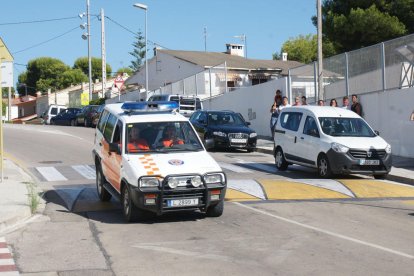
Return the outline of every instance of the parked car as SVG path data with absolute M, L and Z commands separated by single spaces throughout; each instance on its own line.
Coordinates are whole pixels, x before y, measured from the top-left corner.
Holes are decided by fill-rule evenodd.
M 80 111 L 82 109 L 76 108 L 69 108 L 67 109 L 63 109 L 60 113 L 55 116 L 51 118 L 50 123 L 52 125 L 68 125 L 75 126 L 76 116 Z
M 104 109 L 105 105 L 103 104 L 104 105 L 100 105 L 96 111 L 92 116 L 92 126 L 95 127 L 96 127 L 99 120 L 101 114 Z
M 249 152 L 256 150 L 257 134 L 254 130 L 248 127 L 250 123 L 245 121 L 241 115 L 232 111 L 196 111 L 190 118 L 190 120 L 202 140 L 206 143 L 208 139 L 212 139 L 214 142 L 214 147 L 221 148 L 238 148 L 245 149 Z
M 190 117 L 196 110 L 201 110 L 203 109 L 203 105 L 200 98 L 196 96 L 186 95 L 164 94 L 160 94 L 162 95 L 153 95 L 149 97 L 148 101 L 174 101 L 178 103 L 179 105 L 179 112 L 186 117 Z
M 86 127 L 88 127 L 92 126 L 92 119 L 93 115 L 97 112 L 97 110 L 99 107 L 99 105 L 88 105 L 84 107 L 83 107 L 81 111 L 77 114 L 76 123 L 76 125 L 82 125 Z
M 67 107 L 62 105 L 57 105 L 53 104 L 48 107 L 48 109 L 41 115 L 42 121 L 42 123 L 46 124 L 50 124 L 51 123 L 51 119 L 62 111 L 67 109 Z
M 320 177 L 328 178 L 335 174 L 348 174 L 355 173 L 372 175 L 376 178 L 383 178 L 390 172 L 392 163 L 391 146 L 374 131 L 365 120 L 352 111 L 335 107 L 311 106 L 303 106 L 299 107 L 287 107 L 282 110 L 275 127 L 274 140 L 274 146 L 275 165 L 280 170 L 286 170 L 290 164 L 297 164 L 318 169 Z

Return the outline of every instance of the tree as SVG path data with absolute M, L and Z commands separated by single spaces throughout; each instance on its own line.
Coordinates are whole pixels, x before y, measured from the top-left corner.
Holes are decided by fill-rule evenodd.
M 97 80 L 95 79 L 102 80 L 102 59 L 93 57 L 91 58 L 92 70 L 92 81 L 93 81 Z M 80 69 L 87 77 L 89 74 L 89 65 L 88 58 L 86 57 L 81 57 L 76 60 L 74 64 L 73 69 Z M 112 73 L 112 69 L 111 67 L 107 62 L 106 67 L 106 74 L 108 78 Z
M 65 64 L 61 61 L 57 59 L 48 57 L 42 57 L 29 61 L 27 67 L 27 71 L 22 73 L 18 77 L 18 90 L 19 94 L 25 94 L 25 86 L 19 85 L 24 83 L 27 87 L 27 91 L 29 95 L 35 95 L 36 91 L 40 91 L 45 92 L 50 88 L 55 91 L 55 90 L 60 88 L 59 77 L 66 71 L 71 68 Z
M 71 85 L 79 84 L 83 82 L 87 82 L 88 81 L 88 77 L 79 69 L 69 69 L 62 74 L 59 79 L 60 89 L 62 89 L 70 86 Z
M 307 36 L 301 35 L 295 38 L 291 38 L 283 44 L 281 49 L 281 53 L 285 52 L 288 53 L 288 59 L 304 63 L 309 63 L 317 60 L 317 35 L 308 34 Z M 329 56 L 334 53 L 332 45 L 328 41 L 323 48 L 324 56 Z M 273 59 L 281 59 L 281 54 L 277 53 L 273 53 Z
M 122 67 L 124 68 L 119 68 L 116 73 L 116 75 L 117 75 L 121 74 L 126 73 L 130 76 L 132 76 L 134 72 L 130 67 Z
M 323 2 L 322 13 L 322 30 L 325 41 L 330 41 L 333 43 L 336 53 L 340 53 L 379 43 L 383 41 L 398 37 L 406 34 L 414 30 L 414 1 L 410 0 L 362 0 L 358 1 L 340 0 L 327 0 Z M 317 18 L 313 17 L 312 19 L 315 26 L 317 25 Z
M 141 67 L 143 63 L 143 60 L 145 56 L 145 46 L 146 46 L 144 38 L 141 31 L 138 31 L 137 35 L 135 36 L 136 40 L 133 44 L 134 48 L 132 52 L 128 53 L 133 56 L 134 60 L 131 61 L 131 65 L 129 66 L 133 71 L 134 72 L 138 71 Z

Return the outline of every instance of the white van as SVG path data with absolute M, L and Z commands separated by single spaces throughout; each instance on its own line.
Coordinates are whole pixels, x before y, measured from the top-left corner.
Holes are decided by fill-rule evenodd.
M 67 109 L 67 107 L 62 105 L 57 105 L 53 104 L 48 107 L 47 111 L 44 112 L 41 117 L 43 119 L 43 123 L 49 125 L 50 123 L 51 118 L 54 117 L 62 111 Z
M 124 218 L 129 222 L 146 218 L 150 213 L 160 215 L 170 212 L 198 210 L 212 217 L 221 216 L 223 212 L 226 187 L 226 176 L 218 164 L 209 154 L 188 119 L 177 112 L 178 104 L 174 102 L 166 102 L 131 102 L 111 104 L 106 105 L 100 117 L 96 130 L 93 156 L 96 168 L 96 182 L 98 195 L 101 201 L 108 201 L 113 196 L 122 202 Z M 210 146 L 214 145 L 211 140 Z
M 280 170 L 286 170 L 289 164 L 297 164 L 318 169 L 320 177 L 328 178 L 334 174 L 348 174 L 355 173 L 372 175 L 376 178 L 385 178 L 391 169 L 392 161 L 391 146 L 374 131 L 365 120 L 352 111 L 336 107 L 320 106 L 302 106 L 298 107 L 288 107 L 283 109 L 280 114 L 275 128 L 274 139 L 274 154 L 276 167 Z
M 204 109 L 201 101 L 199 97 L 195 96 L 187 95 L 162 94 L 160 95 L 153 95 L 147 100 L 150 101 L 174 101 L 178 103 L 179 105 L 179 112 L 186 117 L 190 117 L 195 111 Z

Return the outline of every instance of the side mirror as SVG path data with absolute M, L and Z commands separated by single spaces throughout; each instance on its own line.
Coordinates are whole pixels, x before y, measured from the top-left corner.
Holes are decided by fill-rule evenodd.
M 249 126 L 252 124 L 249 122 L 245 122 L 246 125 Z
M 203 125 L 207 125 L 207 122 L 204 120 L 200 119 L 198 120 L 197 121 L 197 122 Z
M 214 146 L 214 139 L 213 139 L 209 138 L 211 139 L 206 139 L 205 142 L 205 148 L 208 150 L 214 148 L 215 144 Z
M 114 152 L 119 155 L 121 154 L 121 152 L 120 147 L 118 143 L 109 143 L 109 152 Z
M 377 136 L 380 136 L 380 132 L 376 130 L 374 131 Z

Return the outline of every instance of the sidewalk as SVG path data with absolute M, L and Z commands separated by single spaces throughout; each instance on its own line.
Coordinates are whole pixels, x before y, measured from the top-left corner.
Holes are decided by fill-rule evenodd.
M 17 224 L 31 217 L 32 213 L 30 205 L 31 206 L 34 202 L 30 200 L 37 194 L 33 181 L 30 175 L 11 161 L 6 158 L 3 162 L 3 182 L 0 182 L 0 238 L 4 232 L 5 232 Z M 37 198 L 39 201 L 38 208 L 43 204 L 41 199 Z
M 414 185 L 414 158 L 410 158 L 397 156 L 393 155 L 393 165 L 391 170 L 387 178 L 388 180 L 395 181 L 411 185 Z M 269 154 L 273 154 L 273 142 L 270 137 L 259 137 L 257 144 L 257 151 L 263 153 Z

